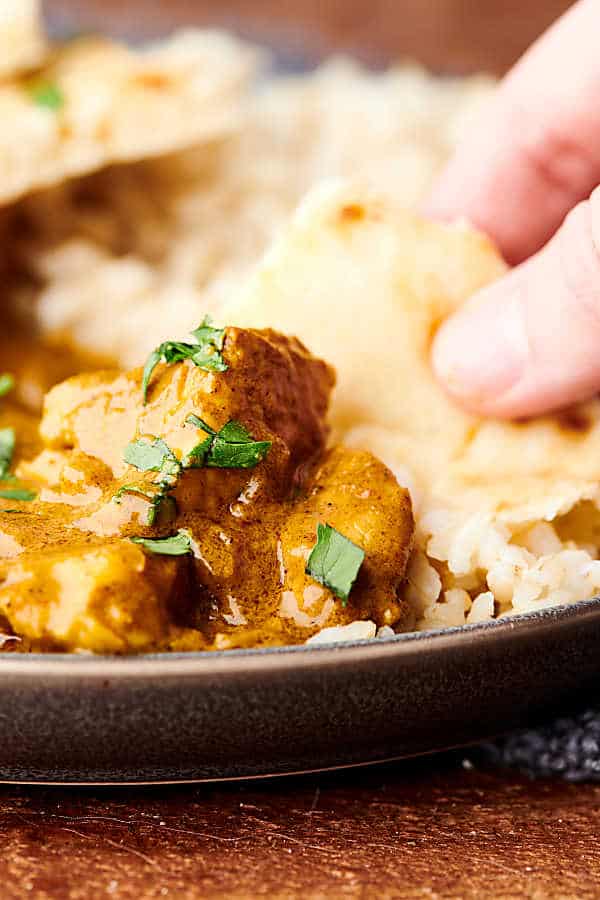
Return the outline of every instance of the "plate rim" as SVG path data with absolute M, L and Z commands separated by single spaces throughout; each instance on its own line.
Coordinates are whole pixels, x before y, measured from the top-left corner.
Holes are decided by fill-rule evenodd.
M 600 616 L 600 594 L 585 600 L 553 606 L 482 622 L 431 630 L 406 632 L 387 638 L 325 643 L 321 645 L 290 645 L 215 651 L 186 651 L 123 655 L 80 653 L 0 653 L 0 675 L 63 677 L 70 674 L 100 679 L 146 676 L 177 677 L 181 675 L 239 673 L 269 669 L 271 671 L 296 669 L 302 671 L 315 665 L 326 666 L 377 660 L 391 656 L 410 658 L 428 651 L 476 648 L 491 641 L 513 640 L 520 635 L 529 635 L 533 632 L 554 631 L 557 624 L 577 621 L 584 628 L 586 620 Z

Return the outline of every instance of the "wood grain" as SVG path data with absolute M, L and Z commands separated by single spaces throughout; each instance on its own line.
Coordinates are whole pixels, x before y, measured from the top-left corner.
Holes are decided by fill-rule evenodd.
M 434 69 L 461 72 L 483 69 L 501 72 L 511 65 L 533 39 L 571 4 L 566 0 L 397 0 L 241 0 L 78 0 L 46 0 L 46 8 L 61 25 L 87 29 L 112 28 L 116 33 L 144 36 L 160 34 L 178 24 L 214 24 L 232 27 L 249 36 L 286 49 L 289 55 L 317 57 L 333 50 L 348 50 L 369 61 L 381 62 L 402 56 L 412 56 Z
M 401 898 L 484 900 L 488 898 L 596 898 L 600 892 L 600 861 L 596 838 L 600 827 L 600 787 L 536 782 L 480 771 L 464 771 L 457 756 L 366 771 L 241 786 L 196 786 L 115 791 L 87 791 L 4 789 L 0 791 L 0 838 L 3 850 L 3 900 L 31 897 L 41 900 L 91 900 L 109 897 L 118 900 L 229 898 Z

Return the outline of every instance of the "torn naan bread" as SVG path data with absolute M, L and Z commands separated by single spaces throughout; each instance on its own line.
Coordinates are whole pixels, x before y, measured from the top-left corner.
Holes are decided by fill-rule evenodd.
M 179 33 L 162 43 L 135 50 L 102 38 L 81 38 L 54 49 L 45 66 L 32 76 L 0 83 L 0 115 L 4 124 L 0 138 L 0 204 L 5 204 L 25 194 L 101 168 L 109 164 L 162 155 L 223 137 L 239 124 L 244 89 L 254 73 L 258 55 L 236 39 L 214 31 L 188 31 Z
M 596 401 L 561 415 L 519 423 L 482 420 L 463 412 L 449 400 L 432 375 L 429 358 L 432 337 L 441 321 L 482 286 L 504 274 L 505 266 L 489 240 L 462 224 L 447 226 L 425 222 L 359 185 L 336 181 L 314 191 L 258 268 L 250 284 L 224 314 L 224 320 L 237 325 L 274 328 L 296 335 L 337 368 L 338 382 L 331 415 L 336 434 L 351 445 L 365 447 L 384 459 L 410 489 L 417 507 L 421 551 L 430 557 L 415 560 L 414 584 L 420 589 L 423 623 L 463 624 L 480 592 L 489 615 L 500 612 L 584 598 L 600 587 L 600 563 L 595 561 L 600 543 L 600 404 Z M 552 573 L 539 574 L 549 560 L 555 564 Z M 574 573 L 567 553 L 578 553 Z M 459 615 L 443 620 L 454 603 Z
M 48 50 L 42 24 L 40 4 L 39 0 L 3 0 L 0 4 L 0 79 L 4 79 L 39 66 L 43 61 Z

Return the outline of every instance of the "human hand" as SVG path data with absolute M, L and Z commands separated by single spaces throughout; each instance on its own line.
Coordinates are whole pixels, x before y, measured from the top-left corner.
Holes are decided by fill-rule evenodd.
M 475 412 L 500 417 L 530 416 L 590 397 L 600 390 L 600 187 L 594 190 L 600 181 L 600 5 L 599 0 L 581 0 L 533 46 L 502 83 L 475 136 L 460 147 L 429 198 L 425 212 L 437 219 L 465 218 L 492 236 L 509 262 L 520 264 L 505 277 L 482 291 L 440 328 L 433 345 L 433 366 L 438 377 L 455 400 Z

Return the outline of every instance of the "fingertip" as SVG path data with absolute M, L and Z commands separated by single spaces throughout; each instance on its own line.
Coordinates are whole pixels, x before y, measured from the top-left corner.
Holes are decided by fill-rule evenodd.
M 502 415 L 503 398 L 509 395 L 522 376 L 526 366 L 528 355 L 528 345 L 521 307 L 516 297 L 511 297 L 503 281 L 477 294 L 462 310 L 447 320 L 439 329 L 432 346 L 431 358 L 434 374 L 444 390 L 459 404 L 471 412 L 484 415 Z

